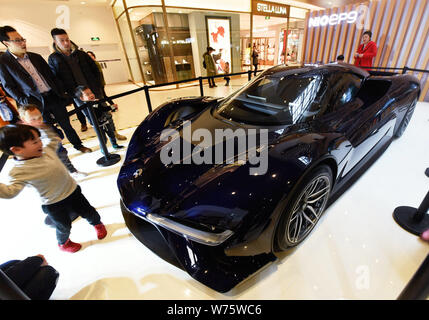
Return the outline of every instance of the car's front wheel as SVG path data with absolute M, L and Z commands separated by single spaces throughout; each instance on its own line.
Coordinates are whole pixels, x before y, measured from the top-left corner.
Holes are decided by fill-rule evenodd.
M 284 250 L 297 245 L 303 241 L 311 232 L 319 220 L 326 206 L 332 187 L 333 178 L 331 169 L 327 165 L 323 165 L 316 168 L 306 176 L 299 184 L 290 198 L 281 216 L 275 232 L 274 243 L 275 250 Z

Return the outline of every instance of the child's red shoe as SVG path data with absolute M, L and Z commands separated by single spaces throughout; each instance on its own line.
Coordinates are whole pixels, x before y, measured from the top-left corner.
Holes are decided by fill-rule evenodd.
M 102 239 L 106 237 L 107 233 L 107 231 L 104 225 L 105 224 L 100 223 L 100 224 L 93 226 L 95 227 L 98 239 Z
M 74 253 L 80 250 L 82 246 L 80 245 L 82 244 L 72 242 L 69 238 L 63 245 L 58 245 L 60 249 L 61 250 L 67 252 Z

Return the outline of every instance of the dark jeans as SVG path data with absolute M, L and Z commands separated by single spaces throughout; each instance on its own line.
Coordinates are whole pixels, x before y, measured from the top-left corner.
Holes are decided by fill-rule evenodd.
M 77 172 L 77 170 L 71 162 L 71 161 L 68 156 L 68 152 L 67 151 L 62 144 L 61 142 L 57 150 L 57 154 L 60 159 L 64 165 L 65 165 L 69 172 L 74 173 L 72 172 Z
M 99 124 L 100 130 L 103 140 L 106 145 L 107 141 L 106 135 L 107 135 L 112 145 L 113 146 L 117 145 L 117 141 L 115 135 L 116 128 L 115 127 L 112 116 L 109 112 L 103 112 L 98 118 L 97 120 Z M 89 121 L 92 126 L 94 126 L 89 116 L 87 108 L 83 109 L 83 110 Z
M 39 257 L 30 257 L 22 261 L 18 260 L 12 260 L 0 265 L 0 269 L 32 300 L 48 300 L 56 286 L 59 274 L 52 266 L 42 266 L 35 264 L 33 260 L 39 259 Z
M 254 76 L 256 76 L 257 72 L 257 70 L 258 64 L 254 64 Z
M 106 112 L 105 115 L 106 119 L 108 120 L 103 123 L 100 123 L 100 126 L 103 138 L 105 143 L 107 142 L 106 135 L 107 135 L 113 147 L 117 145 L 117 141 L 115 135 L 115 128 L 113 120 L 111 114 Z
M 48 205 L 42 205 L 42 209 L 50 218 L 54 222 L 56 229 L 56 234 L 58 242 L 61 245 L 65 243 L 69 238 L 72 222 L 70 217 L 72 213 L 74 213 L 86 219 L 90 224 L 94 226 L 101 223 L 100 216 L 93 206 L 92 207 L 81 191 L 80 185 L 76 189 L 72 194 L 62 201 Z
M 69 117 L 63 100 L 54 93 L 51 90 L 48 94 L 43 96 L 43 118 L 45 122 L 49 124 L 53 124 L 53 122 L 57 122 L 63 130 L 68 139 L 75 149 L 79 150 L 80 147 L 82 147 L 82 143 L 78 135 L 74 129 L 71 125 Z
M 215 83 L 214 78 L 211 77 L 209 78 L 208 79 L 209 86 L 215 86 Z
M 64 147 L 62 143 L 59 143 L 58 149 L 57 150 L 57 154 L 60 159 L 67 168 L 69 172 L 74 173 L 72 172 L 77 172 L 77 170 L 73 165 L 70 160 L 68 156 L 68 152 Z M 58 134 L 62 141 L 64 138 L 64 134 L 58 127 L 54 126 L 51 128 Z
M 83 114 L 81 110 L 76 110 L 77 106 L 75 104 L 74 107 L 76 111 L 76 115 L 78 119 L 82 126 L 86 126 L 86 124 L 87 124 L 85 115 Z

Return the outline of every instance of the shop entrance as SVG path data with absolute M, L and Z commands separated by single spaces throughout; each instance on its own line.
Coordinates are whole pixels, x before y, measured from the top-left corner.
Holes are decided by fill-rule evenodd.
M 258 15 L 253 15 L 253 34 L 252 49 L 250 53 L 250 64 L 254 65 L 253 56 L 254 50 L 258 56 L 258 69 L 265 69 L 278 64 L 285 58 L 281 58 L 285 55 L 283 43 L 281 41 L 282 32 L 287 28 L 287 18 L 273 17 Z

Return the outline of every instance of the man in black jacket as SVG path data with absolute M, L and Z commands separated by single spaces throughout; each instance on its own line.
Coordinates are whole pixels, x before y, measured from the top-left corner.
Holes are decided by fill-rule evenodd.
M 65 30 L 57 28 L 51 29 L 51 35 L 54 41 L 53 45 L 54 51 L 48 58 L 48 62 L 54 74 L 61 80 L 65 87 L 66 92 L 71 96 L 74 96 L 74 93 L 77 87 L 82 85 L 90 88 L 95 95 L 97 99 L 104 99 L 102 77 L 97 66 L 93 60 L 85 51 L 79 50 L 78 46 L 70 40 L 68 35 Z M 85 121 L 85 128 L 86 126 L 86 122 L 85 117 L 81 118 L 77 112 L 77 114 L 82 126 L 84 125 L 83 121 Z M 118 139 L 122 140 L 127 139 L 123 136 L 121 136 L 115 133 Z M 80 101 L 75 100 L 75 103 L 80 106 Z
M 92 150 L 82 145 L 82 142 L 70 123 L 66 107 L 68 100 L 60 83 L 55 77 L 45 60 L 38 54 L 26 51 L 26 40 L 13 28 L 9 26 L 0 27 L 0 41 L 7 47 L 7 51 L 0 56 L 0 80 L 6 92 L 21 105 L 30 104 L 34 104 L 38 106 L 42 112 L 44 121 L 51 124 L 55 121 L 59 124 L 64 131 L 69 141 L 73 144 L 74 148 L 83 152 L 91 152 Z

